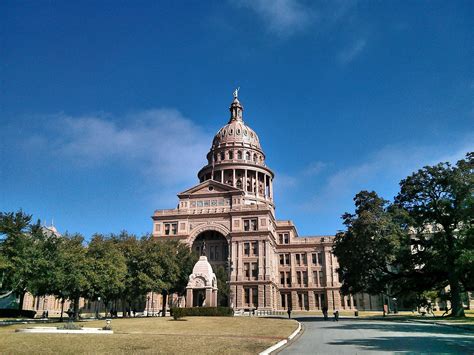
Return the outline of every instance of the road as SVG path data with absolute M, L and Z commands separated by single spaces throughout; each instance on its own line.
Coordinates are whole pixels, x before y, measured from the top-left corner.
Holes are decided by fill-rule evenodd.
M 472 331 L 446 326 L 422 323 L 353 319 L 340 319 L 339 322 L 325 321 L 318 317 L 297 317 L 304 327 L 304 332 L 293 342 L 282 350 L 279 354 L 369 354 L 402 352 L 421 353 L 458 353 L 474 354 L 474 335 Z

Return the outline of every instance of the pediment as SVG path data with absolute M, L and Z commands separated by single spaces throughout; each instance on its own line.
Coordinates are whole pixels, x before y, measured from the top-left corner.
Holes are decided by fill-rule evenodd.
M 207 195 L 221 194 L 225 193 L 236 194 L 243 194 L 244 192 L 240 189 L 212 180 L 207 180 L 185 191 L 178 194 L 178 197 L 188 197 L 198 195 L 198 196 Z

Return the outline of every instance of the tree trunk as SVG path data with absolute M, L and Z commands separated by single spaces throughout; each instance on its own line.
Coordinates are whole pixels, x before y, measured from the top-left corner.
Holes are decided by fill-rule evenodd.
M 465 317 L 461 296 L 461 287 L 457 273 L 456 266 L 454 241 L 454 237 L 453 233 L 448 226 L 443 226 L 446 234 L 446 242 L 448 251 L 447 256 L 448 276 L 449 286 L 450 284 L 452 316 L 461 317 Z
M 453 272 L 449 279 L 450 283 L 451 298 L 452 316 L 461 317 L 465 317 L 465 314 L 462 301 L 461 294 L 461 287 L 459 281 L 457 277 Z
M 60 318 L 60 322 L 63 322 L 63 318 L 64 306 L 65 300 L 66 299 L 62 298 L 61 303 L 61 311 Z
M 19 308 L 20 314 L 23 309 L 24 298 L 26 293 L 25 291 L 21 291 L 20 295 L 19 296 Z
M 74 309 L 73 307 L 74 315 L 74 320 L 79 320 L 79 301 L 80 297 L 78 296 L 74 298 Z
M 164 290 L 162 292 L 162 317 L 164 317 L 166 316 L 167 302 L 167 292 L 168 291 Z

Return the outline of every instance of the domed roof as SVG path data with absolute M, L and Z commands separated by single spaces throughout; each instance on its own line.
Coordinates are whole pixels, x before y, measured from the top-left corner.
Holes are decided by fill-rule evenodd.
M 215 276 L 212 267 L 208 261 L 206 256 L 200 256 L 199 260 L 196 263 L 193 268 L 193 272 L 192 273 L 196 275 L 199 274 L 199 275 L 208 276 L 212 281 L 212 277 Z
M 213 147 L 217 147 L 221 144 L 230 143 L 242 143 L 246 145 L 250 145 L 257 149 L 261 150 L 258 136 L 255 131 L 248 126 L 243 122 L 242 115 L 243 107 L 236 96 L 230 106 L 231 116 L 230 121 L 218 131 L 213 140 Z

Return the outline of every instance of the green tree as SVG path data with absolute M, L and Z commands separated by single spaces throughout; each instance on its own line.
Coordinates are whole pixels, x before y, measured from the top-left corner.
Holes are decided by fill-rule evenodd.
M 447 163 L 441 163 L 434 166 L 426 166 L 400 182 L 401 189 L 395 200 L 396 205 L 408 212 L 415 234 L 415 241 L 422 240 L 420 247 L 426 260 L 421 260 L 420 268 L 443 271 L 444 278 L 450 289 L 452 309 L 452 314 L 456 316 L 464 316 L 461 294 L 472 281 L 469 277 L 472 273 L 474 244 L 472 234 L 474 218 L 474 153 L 468 153 L 465 160 L 460 160 L 454 167 Z
M 10 212 L 0 213 L 0 236 L 2 237 L 0 245 L 0 253 L 2 256 L 2 288 L 5 290 L 13 290 L 19 297 L 19 309 L 22 311 L 24 296 L 28 289 L 29 283 L 34 279 L 35 275 L 36 260 L 35 259 L 37 243 L 33 243 L 32 229 L 37 231 L 37 225 L 31 225 L 31 216 L 21 211 L 15 212 Z
M 62 299 L 70 299 L 73 303 L 74 318 L 78 320 L 79 314 L 79 301 L 81 297 L 87 297 L 91 291 L 91 280 L 94 278 L 90 260 L 87 255 L 87 250 L 84 244 L 84 238 L 79 234 L 72 235 L 66 234 L 62 237 L 63 241 L 59 245 L 57 256 L 57 267 L 62 271 L 55 274 L 57 293 Z
M 125 257 L 113 239 L 105 237 L 99 234 L 95 234 L 89 243 L 87 249 L 87 256 L 89 260 L 91 271 L 90 288 L 88 298 L 97 300 L 101 296 L 106 309 L 106 314 L 110 302 L 117 300 L 123 292 L 125 285 L 125 280 L 127 273 L 127 267 Z
M 433 166 L 426 166 L 400 182 L 400 192 L 392 205 L 374 192 L 363 191 L 356 195 L 355 200 L 356 209 L 354 214 L 347 213 L 342 216 L 347 231 L 337 234 L 333 251 L 338 258 L 340 278 L 343 283 L 342 289 L 344 293 L 366 292 L 374 294 L 379 293 L 398 295 L 412 293 L 421 300 L 426 291 L 442 290 L 449 285 L 453 316 L 464 316 L 461 296 L 463 291 L 472 289 L 473 285 L 474 246 L 473 239 L 474 203 L 473 154 L 469 153 L 465 159 L 458 162 L 456 166 L 444 163 Z

